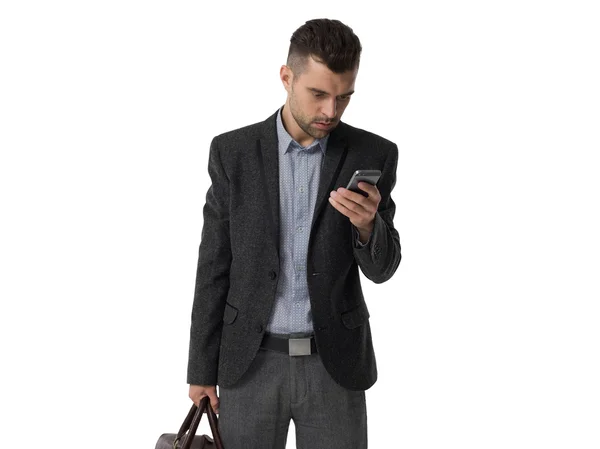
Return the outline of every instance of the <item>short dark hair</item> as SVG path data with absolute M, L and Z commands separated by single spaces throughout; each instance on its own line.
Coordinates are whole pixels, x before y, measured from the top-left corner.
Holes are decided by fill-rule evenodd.
M 352 29 L 338 20 L 322 19 L 314 19 L 307 22 L 295 31 L 291 37 L 287 63 L 296 77 L 304 71 L 308 57 L 312 57 L 317 61 L 324 64 L 334 73 L 341 73 L 358 68 L 362 49 L 359 38 L 355 35 Z

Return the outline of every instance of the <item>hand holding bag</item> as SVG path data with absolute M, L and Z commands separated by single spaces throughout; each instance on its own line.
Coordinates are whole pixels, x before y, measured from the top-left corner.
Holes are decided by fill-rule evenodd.
M 159 437 L 155 449 L 224 449 L 218 429 L 218 421 L 216 416 L 209 401 L 209 397 L 205 396 L 200 402 L 199 408 L 194 403 L 177 434 L 164 434 Z M 213 439 L 207 435 L 195 436 L 196 432 L 205 409 L 208 417 L 209 423 L 213 435 Z

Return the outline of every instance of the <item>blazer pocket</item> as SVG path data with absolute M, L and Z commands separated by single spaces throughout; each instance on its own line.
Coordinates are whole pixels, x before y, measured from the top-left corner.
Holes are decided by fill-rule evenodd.
M 344 326 L 350 329 L 356 328 L 362 325 L 370 316 L 366 304 L 364 302 L 357 307 L 348 311 L 344 312 L 341 316 Z
M 237 316 L 238 313 L 238 309 L 232 306 L 228 303 L 226 303 L 223 318 L 223 322 L 226 324 L 232 324 L 235 320 Z

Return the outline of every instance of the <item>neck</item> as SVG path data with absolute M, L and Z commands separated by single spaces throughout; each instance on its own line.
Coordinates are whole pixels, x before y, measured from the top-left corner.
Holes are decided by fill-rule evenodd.
M 315 138 L 309 135 L 300 128 L 297 123 L 292 114 L 289 105 L 289 99 L 285 104 L 282 111 L 282 119 L 283 125 L 286 130 L 294 140 L 304 147 L 309 145 L 314 142 Z

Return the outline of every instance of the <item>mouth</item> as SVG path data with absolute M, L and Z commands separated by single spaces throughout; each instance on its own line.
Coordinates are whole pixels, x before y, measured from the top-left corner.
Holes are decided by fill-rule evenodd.
M 328 123 L 322 122 L 314 122 L 315 127 L 325 130 L 332 128 L 334 124 L 333 122 Z

